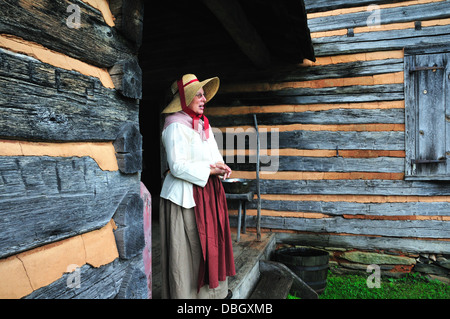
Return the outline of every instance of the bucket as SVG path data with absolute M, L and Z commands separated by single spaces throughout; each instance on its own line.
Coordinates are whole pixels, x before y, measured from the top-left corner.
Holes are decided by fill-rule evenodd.
M 329 264 L 329 256 L 328 252 L 311 248 L 300 248 L 285 248 L 274 251 L 274 260 L 284 264 L 289 268 L 309 286 L 319 294 L 323 292 L 325 289 L 327 281 L 327 276 Z

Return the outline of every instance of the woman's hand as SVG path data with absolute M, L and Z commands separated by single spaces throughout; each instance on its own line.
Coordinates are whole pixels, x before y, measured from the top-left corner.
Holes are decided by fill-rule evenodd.
M 224 179 L 228 178 L 231 174 L 232 173 L 231 169 L 224 163 L 222 162 L 218 162 L 214 164 L 211 164 L 210 167 L 210 174 L 213 175 L 218 175 L 223 177 L 223 179 Z

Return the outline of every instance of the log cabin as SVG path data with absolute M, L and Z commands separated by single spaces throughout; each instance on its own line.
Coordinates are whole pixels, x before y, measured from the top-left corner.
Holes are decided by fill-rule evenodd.
M 247 206 L 247 226 L 276 233 L 278 244 L 310 246 L 328 250 L 333 264 L 349 272 L 365 270 L 370 263 L 380 264 L 383 274 L 396 277 L 412 271 L 419 271 L 449 282 L 448 262 L 450 250 L 449 118 L 449 76 L 450 2 L 437 0 L 390 1 L 306 0 L 299 6 L 300 1 L 277 1 L 275 5 L 266 1 L 239 1 L 241 14 L 237 23 L 214 1 L 203 1 L 226 28 L 218 37 L 212 23 L 199 34 L 195 32 L 196 19 L 183 22 L 183 28 L 169 27 L 163 21 L 183 21 L 185 13 L 198 14 L 203 22 L 211 15 L 199 7 L 193 12 L 183 5 L 179 9 L 153 11 L 155 15 L 144 27 L 153 30 L 160 28 L 161 32 L 146 32 L 140 63 L 143 69 L 145 87 L 161 87 L 154 96 L 144 94 L 143 105 L 155 105 L 159 112 L 167 102 L 160 94 L 179 74 L 193 73 L 202 78 L 218 75 L 222 81 L 219 93 L 208 105 L 206 113 L 215 130 L 216 140 L 222 145 L 224 158 L 233 171 L 232 177 L 253 181 L 254 198 Z M 256 144 L 255 115 L 261 136 L 260 174 L 255 163 Z M 233 226 L 239 225 L 236 203 L 228 202 Z M 163 149 L 159 175 L 149 178 L 154 182 L 166 168 Z M 252 52 L 244 43 L 260 48 Z M 161 127 L 154 123 L 152 136 Z M 152 153 L 160 144 L 151 144 Z M 177 47 L 185 48 L 180 57 Z M 255 14 L 251 9 L 256 7 L 260 10 Z M 257 197 L 257 181 L 261 195 Z M 144 169 L 143 176 L 152 172 Z M 148 163 L 144 152 L 144 166 Z
M 390 275 L 430 268 L 424 272 L 449 282 L 448 266 L 444 266 L 450 254 L 449 113 L 450 1 L 312 1 L 304 0 L 315 59 L 301 63 L 237 75 L 224 85 L 208 110 L 211 122 L 218 127 L 223 141 L 232 133 L 239 142 L 246 134 L 245 146 L 225 144 L 226 159 L 234 171 L 234 177 L 255 180 L 256 176 L 250 141 L 255 130 L 238 131 L 238 127 L 252 128 L 255 113 L 260 127 L 266 129 L 265 171 L 261 157 L 260 198 L 255 197 L 250 204 L 250 224 L 257 228 L 258 204 L 259 199 L 261 213 L 260 227 L 277 233 L 278 242 L 329 249 L 334 264 L 352 270 L 363 269 L 370 263 L 381 263 L 383 271 Z M 404 256 L 404 261 L 382 261 L 376 257 L 368 261 L 351 256 L 373 256 L 373 252 L 383 256 Z M 422 262 L 422 257 L 430 254 L 434 259 Z M 423 264 L 432 263 L 432 268 Z
M 278 242 L 328 248 L 341 267 L 351 263 L 351 252 L 417 257 L 421 254 L 450 255 L 450 183 L 448 99 L 449 79 L 450 2 L 436 0 L 388 1 L 344 0 L 322 1 L 303 0 L 263 1 L 253 0 L 153 2 L 144 9 L 144 1 L 102 0 L 5 0 L 0 3 L 0 280 L 0 298 L 151 298 L 151 230 L 151 218 L 158 215 L 158 199 L 165 163 L 160 144 L 161 111 L 168 99 L 166 92 L 172 81 L 183 74 L 192 72 L 200 78 L 219 76 L 222 84 L 218 95 L 209 103 L 208 114 L 218 141 L 244 140 L 244 144 L 223 145 L 224 158 L 234 171 L 233 176 L 257 181 L 254 151 L 249 143 L 254 137 L 254 114 L 263 138 L 259 192 L 248 205 L 247 225 L 276 233 Z M 411 271 L 417 264 L 389 265 L 386 271 Z M 229 203 L 233 226 L 237 224 L 236 207 Z
M 142 136 L 139 130 L 139 101 L 141 97 L 141 71 L 137 59 L 142 33 L 143 4 L 138 1 L 76 1 L 54 0 L 24 1 L 7 0 L 0 3 L 0 265 L 0 298 L 54 299 L 59 298 L 147 298 L 151 296 L 151 274 L 146 264 L 150 257 L 150 196 L 140 177 L 142 166 Z

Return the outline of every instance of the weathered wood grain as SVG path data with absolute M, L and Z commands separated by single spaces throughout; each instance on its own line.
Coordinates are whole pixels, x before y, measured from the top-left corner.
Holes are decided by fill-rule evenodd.
M 137 99 L 142 99 L 142 71 L 137 60 L 138 59 L 131 59 L 120 61 L 113 66 L 109 71 L 116 90 L 126 97 Z
M 221 106 L 226 105 L 231 106 L 241 106 L 295 104 L 339 103 L 356 102 L 390 101 L 403 99 L 403 84 L 391 84 L 387 85 L 353 86 L 319 88 L 315 89 L 311 88 L 292 88 L 274 91 L 254 92 L 225 93 L 219 94 L 210 102 L 211 106 Z
M 121 259 L 130 259 L 142 253 L 145 244 L 144 235 L 144 228 L 142 215 L 143 213 L 143 202 L 138 193 L 130 192 L 123 199 L 119 205 L 113 217 L 115 223 L 117 227 L 114 231 L 119 255 Z
M 97 78 L 85 76 L 76 72 L 59 69 L 34 59 L 7 51 L 0 50 L 0 137 L 5 138 L 40 140 L 71 141 L 115 140 L 123 123 L 127 122 L 138 123 L 139 105 L 133 100 L 122 97 L 115 91 L 103 87 Z
M 380 220 L 348 219 L 339 217 L 315 219 L 288 217 L 283 217 L 261 216 L 261 227 L 282 230 L 291 230 L 324 233 L 341 233 L 357 235 L 367 235 L 393 237 L 433 238 L 437 239 L 450 237 L 449 221 L 421 220 Z M 255 216 L 248 216 L 247 221 L 248 227 L 255 227 L 256 221 Z M 237 224 L 233 217 L 229 224 L 233 227 Z
M 408 0 L 361 0 L 357 1 L 347 0 L 304 0 L 306 9 L 308 13 L 311 12 L 323 12 L 338 9 L 356 7 L 360 7 L 367 6 L 371 4 L 375 4 L 379 5 L 387 3 L 393 3 L 406 1 Z
M 308 67 L 299 67 L 281 68 L 280 74 L 275 71 L 270 72 L 270 76 L 266 75 L 271 81 L 278 81 L 282 82 L 289 81 L 310 81 L 323 79 L 342 78 L 350 78 L 398 72 L 403 71 L 403 59 L 386 59 L 384 60 L 361 61 L 324 65 L 320 65 Z
M 277 159 L 277 171 L 303 171 L 326 172 L 379 172 L 400 173 L 404 171 L 404 158 L 385 157 L 367 158 L 354 158 L 332 157 L 307 157 L 285 156 L 279 156 Z M 230 157 L 226 156 L 224 158 L 227 164 L 232 170 L 245 171 L 254 171 L 256 159 L 252 159 L 247 156 L 238 158 L 237 156 L 230 160 Z M 267 160 L 267 163 L 261 161 L 261 167 L 265 167 L 274 164 L 268 160 L 275 159 L 271 156 L 263 157 L 262 155 L 261 159 Z
M 450 65 L 448 61 L 450 53 L 435 53 L 431 54 L 406 55 L 405 60 L 405 89 L 406 97 L 405 101 L 406 123 L 406 154 L 405 171 L 408 179 L 449 179 L 450 165 L 445 161 L 450 144 L 450 135 L 448 131 L 450 125 L 446 117 L 449 112 L 449 108 L 446 96 L 450 90 L 450 86 L 447 76 Z M 416 163 L 417 160 L 441 160 L 441 163 Z M 424 68 L 437 66 L 436 69 L 413 71 L 418 68 Z
M 111 219 L 124 196 L 130 191 L 139 192 L 139 175 L 125 175 L 118 172 L 102 171 L 93 159 L 87 157 L 79 158 L 62 158 L 41 156 L 43 157 L 0 157 L 0 258 L 42 245 L 100 228 L 107 224 Z
M 277 234 L 277 242 L 301 245 L 308 243 L 308 245 L 319 247 L 341 247 L 351 249 L 360 249 L 367 250 L 382 249 L 386 251 L 420 253 L 433 253 L 450 254 L 450 246 L 447 241 L 442 241 L 429 239 L 423 240 L 415 238 L 382 237 L 378 236 L 338 235 L 322 233 L 315 234 L 309 233 L 295 233 L 297 234 L 279 232 Z
M 50 284 L 35 291 L 23 299 L 112 299 L 116 298 L 147 299 L 146 278 L 139 275 L 139 271 L 143 272 L 143 265 L 141 256 L 138 256 L 131 260 L 126 260 L 116 259 L 111 263 L 98 268 L 94 268 L 87 264 L 80 267 L 77 274 L 72 273 L 64 274 L 61 278 Z M 74 280 L 76 275 L 79 275 L 80 283 L 78 288 L 69 284 Z M 134 280 L 129 280 L 134 277 Z
M 299 149 L 344 149 L 377 150 L 404 150 L 404 132 L 400 131 L 381 131 L 369 132 L 365 131 L 361 132 L 353 131 L 314 131 L 298 130 L 282 132 L 274 132 L 270 131 L 260 132 L 261 142 L 261 148 L 274 149 L 292 148 Z M 219 148 L 222 144 L 225 150 L 235 149 L 245 149 L 256 150 L 256 133 L 252 130 L 243 131 L 235 130 L 229 130 L 224 133 L 216 133 L 216 140 L 218 140 Z
M 129 174 L 133 174 L 142 171 L 142 136 L 139 131 L 138 126 L 133 123 L 126 123 L 122 125 L 122 126 L 117 137 L 113 143 L 116 152 L 116 156 L 118 163 L 119 169 L 122 173 Z
M 266 180 L 262 179 L 260 182 L 261 186 L 261 194 L 310 194 L 333 195 L 384 195 L 391 196 L 400 195 L 423 196 L 435 196 L 450 195 L 450 184 L 443 182 L 410 181 L 396 180 Z
M 131 0 L 126 1 L 122 0 L 110 0 L 109 3 L 110 9 L 115 19 L 115 26 L 124 37 L 134 43 L 136 49 L 139 49 L 142 43 L 143 30 L 144 10 L 144 0 Z
M 380 216 L 432 216 L 450 216 L 450 204 L 447 202 L 415 202 L 365 203 L 338 201 L 329 202 L 325 201 L 309 201 L 271 200 L 261 199 L 262 209 L 278 211 L 301 212 L 318 213 L 335 216 L 352 215 L 367 215 L 379 217 Z M 247 203 L 247 209 L 256 209 L 256 200 Z M 228 205 L 233 209 L 235 205 Z
M 447 26 L 436 26 L 420 29 L 422 30 L 409 29 L 385 31 L 361 33 L 356 33 L 353 37 L 343 36 L 336 36 L 312 39 L 315 50 L 316 56 L 326 56 L 342 54 L 344 52 L 347 54 L 376 51 L 385 50 L 396 50 L 410 47 L 432 45 L 443 45 L 450 42 L 450 28 Z
M 133 45 L 119 35 L 115 28 L 108 26 L 104 21 L 100 12 L 80 0 L 41 0 L 31 1 L 5 0 L 0 3 L 0 33 L 15 35 L 29 41 L 37 42 L 52 50 L 63 53 L 87 63 L 104 68 L 113 66 L 118 61 L 129 58 L 136 53 Z M 78 18 L 80 26 L 75 27 Z M 70 6 L 78 6 L 79 11 Z
M 438 19 L 444 19 L 450 17 L 450 4 L 446 0 L 441 2 L 437 2 L 393 8 L 378 8 L 377 14 L 379 14 L 380 19 L 379 23 L 383 25 L 388 24 L 416 21 L 422 21 Z M 329 23 L 331 17 L 320 17 L 307 20 L 311 32 L 315 32 L 360 27 L 366 27 L 368 18 L 375 13 L 373 9 L 372 11 L 366 11 L 344 14 L 333 16 L 333 23 Z
M 265 113 L 257 114 L 258 125 L 275 125 L 304 124 L 332 125 L 335 124 L 358 124 L 381 123 L 404 124 L 404 109 L 331 109 L 333 110 L 310 111 L 301 112 Z M 216 127 L 245 126 L 253 126 L 253 114 L 245 114 L 242 115 L 207 116 L 210 121 Z

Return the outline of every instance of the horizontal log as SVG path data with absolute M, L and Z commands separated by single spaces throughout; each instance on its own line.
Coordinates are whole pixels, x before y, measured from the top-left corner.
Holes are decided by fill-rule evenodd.
M 71 71 L 60 69 L 25 56 L 7 51 L 0 51 L 0 137 L 18 139 L 65 141 L 75 141 L 114 140 L 118 134 L 121 126 L 125 122 L 138 123 L 139 105 L 133 100 L 122 97 L 113 90 L 103 87 L 97 78 L 90 77 Z
M 409 29 L 385 31 L 361 33 L 356 33 L 353 37 L 343 36 L 336 36 L 320 38 L 316 38 L 312 40 L 315 50 L 316 56 L 326 56 L 342 54 L 343 51 L 347 54 L 384 50 L 396 50 L 410 47 L 438 45 L 444 45 L 450 42 L 450 28 L 447 26 L 435 26 L 420 29 L 422 30 Z
M 315 157 L 280 156 L 276 158 L 271 155 L 262 155 L 260 159 L 261 164 L 261 168 L 274 164 L 273 161 L 277 159 L 277 171 L 286 171 L 341 172 L 379 172 L 402 173 L 404 170 L 404 159 L 391 157 L 361 158 L 325 157 L 326 158 Z M 232 170 L 243 171 L 252 171 L 256 169 L 256 156 L 248 157 L 250 156 L 224 156 L 226 163 Z
M 225 105 L 234 106 L 239 106 L 294 104 L 338 103 L 365 102 L 402 100 L 404 98 L 403 91 L 403 84 L 391 84 L 389 85 L 353 86 L 339 87 L 331 87 L 314 89 L 312 88 L 304 88 L 286 89 L 274 91 L 258 92 L 226 93 L 219 94 L 211 101 L 210 106 L 221 106 Z
M 373 4 L 379 5 L 388 3 L 390 4 L 400 2 L 408 0 L 360 0 L 356 1 L 348 0 L 332 0 L 334 1 L 326 0 L 304 0 L 305 6 L 308 13 L 317 12 L 323 12 L 332 10 L 348 8 L 357 7 L 364 7 Z
M 144 9 L 144 0 L 123 1 L 125 0 L 110 0 L 109 5 L 111 12 L 115 19 L 115 26 L 119 31 L 123 35 L 134 44 L 136 49 L 139 49 L 142 43 L 143 31 Z
M 288 70 L 280 69 L 283 71 L 278 74 L 277 71 L 272 71 L 270 75 L 271 81 L 281 82 L 290 81 L 310 81 L 323 79 L 346 78 L 350 78 L 398 72 L 403 71 L 403 59 L 382 59 L 384 60 L 362 61 L 357 61 L 353 62 L 324 65 L 315 65 L 308 67 L 297 67 L 295 68 L 291 66 Z
M 342 14 L 330 17 L 330 16 L 314 18 L 308 20 L 308 26 L 312 32 L 316 32 L 359 27 L 366 27 L 368 23 L 368 18 L 372 15 L 379 14 L 380 19 L 379 23 L 383 25 L 388 24 L 429 20 L 440 19 L 444 19 L 450 17 L 450 4 L 446 0 L 441 2 L 437 2 L 399 7 L 389 8 L 378 8 L 379 11 L 365 11 L 353 13 Z
M 358 124 L 381 123 L 404 124 L 404 109 L 330 109 L 332 110 L 298 112 L 268 113 L 257 114 L 258 125 L 277 125 L 300 124 L 318 124 L 322 125 L 337 124 Z M 208 116 L 209 121 L 216 127 L 245 126 L 252 126 L 254 123 L 253 114 L 246 114 L 242 115 Z
M 380 150 L 404 150 L 404 132 L 400 131 L 377 131 L 373 132 L 339 131 L 313 131 L 299 130 L 279 132 L 266 131 L 264 132 L 260 130 L 261 149 L 279 149 L 290 148 L 306 150 L 307 149 L 335 149 Z M 256 150 L 257 145 L 256 140 L 256 134 L 254 130 L 241 131 L 237 130 L 230 131 L 223 133 L 215 132 L 215 137 L 218 143 L 220 149 L 230 150 L 235 149 L 243 149 Z
M 283 217 L 261 216 L 261 227 L 273 229 L 328 233 L 335 234 L 348 234 L 374 236 L 426 238 L 450 238 L 450 229 L 448 226 L 449 222 L 429 220 L 375 220 L 353 219 L 347 219 L 339 217 L 315 219 L 288 217 Z M 247 216 L 247 227 L 255 227 L 256 223 L 256 216 Z M 235 218 L 231 218 L 230 223 L 232 227 L 236 225 Z
M 332 195 L 379 195 L 394 196 L 398 195 L 421 196 L 437 196 L 450 195 L 450 184 L 443 182 L 409 181 L 399 180 L 260 180 L 261 194 L 309 194 Z
M 87 264 L 79 268 L 77 273 L 71 273 L 65 274 L 59 279 L 47 286 L 39 289 L 28 295 L 23 299 L 112 299 L 127 296 L 131 299 L 132 296 L 137 299 L 147 299 L 146 279 L 145 276 L 132 276 L 140 270 L 143 271 L 143 264 L 141 255 L 131 260 L 125 260 L 117 259 L 111 263 L 98 268 L 94 268 Z M 79 276 L 80 284 L 77 289 L 75 276 Z M 130 276 L 136 280 L 130 284 L 128 279 Z
M 110 172 L 101 170 L 92 158 L 86 157 L 78 158 L 32 157 L 0 157 L 0 229 L 0 258 L 52 242 L 90 231 L 101 227 L 110 221 L 123 197 L 130 191 L 139 192 L 139 175 L 123 175 L 118 171 Z
M 384 237 L 376 236 L 341 235 L 322 233 L 298 233 L 280 232 L 276 233 L 277 243 L 283 243 L 294 244 L 303 246 L 308 245 L 318 247 L 340 247 L 352 249 L 374 250 L 381 249 L 397 252 L 426 253 L 433 253 L 450 254 L 450 246 L 447 241 L 442 241 L 429 239 L 423 240 L 412 238 L 400 238 L 389 236 Z
M 339 201 L 328 202 L 324 201 L 301 201 L 279 200 L 273 200 L 261 199 L 261 209 L 268 210 L 294 212 L 300 212 L 317 213 L 335 216 L 352 215 L 365 215 L 368 219 L 372 216 L 382 217 L 397 216 L 450 216 L 450 203 L 446 202 L 413 202 L 391 203 L 362 203 Z M 247 204 L 247 209 L 257 209 L 257 200 L 253 200 Z M 236 210 L 235 203 L 230 203 L 229 208 Z
M 129 59 L 132 55 L 136 54 L 134 46 L 122 37 L 114 28 L 109 26 L 104 22 L 102 14 L 97 10 L 79 0 L 43 0 L 29 1 L 5 0 L 0 3 L 0 33 L 15 35 L 29 41 L 37 41 L 44 46 L 52 50 L 63 53 L 69 56 L 90 64 L 104 68 L 111 67 L 120 60 Z

